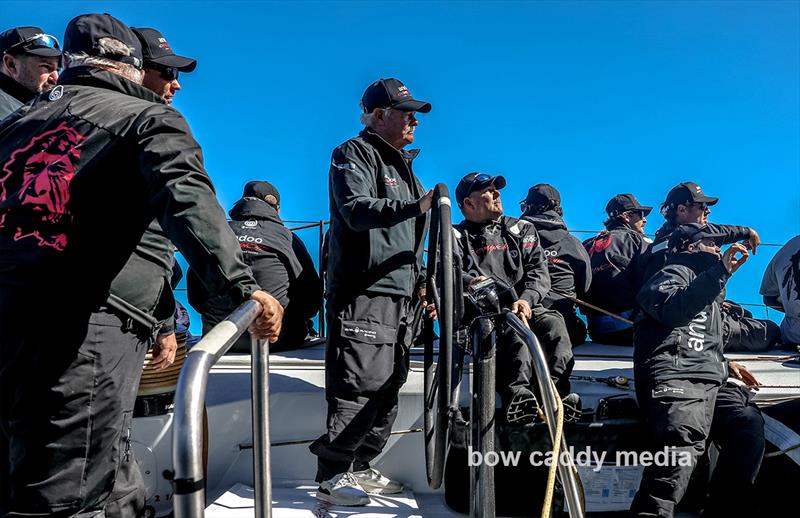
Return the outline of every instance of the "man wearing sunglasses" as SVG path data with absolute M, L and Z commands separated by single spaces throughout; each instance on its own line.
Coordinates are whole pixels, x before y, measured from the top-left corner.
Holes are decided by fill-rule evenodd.
M 132 28 L 141 42 L 144 62 L 143 68 L 145 73 L 142 85 L 159 95 L 168 105 L 172 104 L 175 94 L 182 88 L 178 80 L 180 72 L 192 72 L 196 67 L 197 63 L 195 59 L 176 55 L 162 33 L 152 28 Z
M 644 234 L 644 227 L 652 207 L 641 205 L 631 193 L 615 195 L 606 205 L 606 211 L 608 218 L 604 223 L 605 229 L 596 236 L 587 240 L 583 244 L 590 257 L 592 272 L 592 283 L 586 297 L 586 301 L 630 321 L 636 304 L 635 298 L 639 288 L 637 276 L 639 259 L 651 241 Z M 618 345 L 633 345 L 633 326 L 624 321 L 588 308 L 582 308 L 582 312 L 586 315 L 591 339 L 595 342 Z
M 414 337 L 413 320 L 414 298 L 424 299 L 423 247 L 433 192 L 424 190 L 411 165 L 420 150 L 404 150 L 414 139 L 418 113 L 429 113 L 431 105 L 413 98 L 407 87 L 396 78 L 377 80 L 367 88 L 361 99 L 363 131 L 334 149 L 329 170 L 330 232 L 327 266 L 327 316 L 326 397 L 328 404 L 327 431 L 309 447 L 318 458 L 317 498 L 339 505 L 367 505 L 370 500 L 368 493 L 385 494 L 401 492 L 402 486 L 371 467 L 370 463 L 384 448 L 398 411 L 398 394 L 407 377 L 410 345 Z
M 569 377 L 574 365 L 571 343 L 563 317 L 556 311 L 544 308 L 543 303 L 551 287 L 547 264 L 535 226 L 530 222 L 503 215 L 503 207 L 499 191 L 506 185 L 505 177 L 473 172 L 462 177 L 455 191 L 455 198 L 465 220 L 454 226 L 455 248 L 464 272 L 464 291 L 485 279 L 493 279 L 510 288 L 512 302 L 505 308 L 527 319 L 529 326 L 541 341 L 545 351 L 552 380 L 564 403 L 566 419 L 576 421 L 580 414 L 580 397 L 570 391 Z M 512 329 L 504 325 L 497 334 L 497 391 L 501 397 L 506 421 L 511 424 L 530 424 L 538 416 L 538 404 L 534 395 L 532 359 L 526 344 Z M 463 320 L 466 324 L 470 319 L 469 311 Z
M 0 33 L 0 105 L 0 120 L 24 104 L 30 101 L 38 94 L 53 88 L 59 76 L 58 71 L 61 54 L 59 42 L 55 37 L 45 34 L 43 30 L 37 27 L 15 27 Z

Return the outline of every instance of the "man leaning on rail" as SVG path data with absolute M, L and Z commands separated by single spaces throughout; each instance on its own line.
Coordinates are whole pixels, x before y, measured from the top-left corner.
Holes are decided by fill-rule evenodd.
M 10 453 L 0 452 L 1 514 L 64 516 L 139 516 L 144 507 L 144 484 L 131 450 L 130 431 L 135 395 L 145 353 L 156 331 L 134 317 L 137 312 L 152 313 L 172 267 L 164 243 L 148 248 L 146 255 L 137 246 L 154 217 L 213 292 L 226 293 L 238 302 L 255 299 L 263 308 L 251 331 L 273 341 L 279 335 L 282 309 L 276 300 L 259 288 L 241 258 L 235 238 L 228 227 L 203 164 L 200 149 L 182 116 L 142 85 L 142 53 L 139 41 L 128 27 L 107 13 L 76 16 L 67 26 L 64 42 L 66 69 L 54 89 L 37 97 L 29 108 L 15 112 L 0 125 L 0 386 L 0 446 Z M 121 282 L 120 271 L 136 271 L 138 283 Z M 112 289 L 134 309 L 110 302 Z
M 485 279 L 500 281 L 504 285 L 498 291 L 506 289 L 513 294 L 507 301 L 506 308 L 524 317 L 543 346 L 551 377 L 566 409 L 565 416 L 574 421 L 580 414 L 580 397 L 570 391 L 569 377 L 574 365 L 572 350 L 567 329 L 561 314 L 542 305 L 551 285 L 548 269 L 536 229 L 532 223 L 503 215 L 503 208 L 499 190 L 507 184 L 504 177 L 474 172 L 466 175 L 459 181 L 454 197 L 466 220 L 454 226 L 454 248 L 462 267 L 465 293 L 472 286 Z M 510 423 L 523 424 L 532 423 L 538 414 L 538 407 L 533 388 L 533 370 L 531 354 L 526 343 L 508 325 L 504 324 L 497 334 L 497 390 L 501 397 L 506 420 Z M 476 315 L 468 309 L 465 320 L 466 324 Z
M 415 114 L 430 112 L 431 104 L 414 99 L 405 85 L 395 78 L 377 80 L 367 88 L 362 97 L 364 131 L 334 149 L 329 173 L 330 227 L 327 274 L 327 314 L 326 397 L 328 404 L 327 431 L 309 447 L 318 458 L 317 498 L 340 505 L 366 505 L 369 501 L 368 493 L 396 493 L 403 487 L 371 467 L 370 463 L 384 448 L 397 414 L 398 394 L 408 375 L 408 352 L 414 332 L 411 328 L 413 296 L 424 300 L 422 258 L 428 212 L 434 191 L 426 192 L 413 172 L 412 162 L 420 150 L 404 150 L 413 141 L 418 122 Z

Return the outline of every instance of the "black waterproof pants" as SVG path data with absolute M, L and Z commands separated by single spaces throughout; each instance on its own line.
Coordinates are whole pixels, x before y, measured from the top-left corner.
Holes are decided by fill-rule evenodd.
M 553 303 L 549 308 L 558 312 L 562 317 L 566 326 L 572 348 L 586 342 L 587 334 L 587 327 L 584 321 L 577 315 L 575 304 L 569 300 L 560 300 Z
M 320 482 L 352 468 L 357 471 L 368 467 L 371 460 L 381 453 L 387 441 L 398 411 L 398 394 L 408 375 L 409 358 L 408 351 L 412 338 L 408 323 L 411 319 L 409 299 L 405 297 L 367 294 L 340 302 L 333 298 L 328 305 L 328 334 L 326 358 L 326 397 L 328 405 L 327 432 L 310 445 L 310 451 L 319 457 L 316 480 Z
M 708 497 L 703 514 L 703 518 L 723 518 L 737 516 L 756 516 L 758 512 L 758 499 L 755 494 L 755 481 L 759 471 L 765 450 L 764 419 L 758 407 L 749 400 L 747 389 L 732 383 L 726 383 L 718 391 L 711 430 L 710 439 L 719 450 L 719 454 L 708 489 Z
M 700 457 L 704 454 L 711 427 L 718 386 L 709 382 L 681 380 L 669 380 L 656 383 L 637 375 L 636 380 L 637 400 L 644 413 L 647 427 L 650 434 L 652 450 L 658 452 L 667 449 L 676 456 L 664 465 L 651 464 L 645 467 L 639 489 L 634 498 L 630 511 L 632 516 L 643 517 L 673 517 L 676 506 L 685 493 L 692 473 Z
M 65 298 L 65 304 L 49 304 L 32 290 L 0 287 L 0 516 L 81 516 L 128 517 L 138 515 L 144 508 L 144 483 L 131 451 L 130 438 L 132 414 L 144 356 L 152 341 L 151 333 L 135 330 L 131 322 L 105 310 L 91 311 Z

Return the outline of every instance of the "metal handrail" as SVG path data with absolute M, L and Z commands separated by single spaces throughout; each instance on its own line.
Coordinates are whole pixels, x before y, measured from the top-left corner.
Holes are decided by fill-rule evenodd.
M 538 340 L 531 330 L 515 315 L 510 312 L 505 314 L 507 322 L 516 333 L 526 342 L 531 353 L 533 365 L 536 375 L 536 379 L 542 399 L 548 427 L 552 441 L 555 441 L 556 406 L 555 399 L 558 395 L 554 392 L 549 371 L 545 357 Z M 584 518 L 584 511 L 578 482 L 575 477 L 575 467 L 570 458 L 569 465 L 565 465 L 556 459 L 559 473 L 562 482 L 570 518 Z M 566 443 L 562 435 L 561 451 L 568 451 Z
M 205 481 L 203 471 L 203 413 L 209 370 L 230 348 L 262 311 L 262 305 L 255 301 L 251 300 L 242 304 L 224 320 L 218 324 L 188 351 L 180 375 L 175 395 L 173 434 L 173 471 L 171 475 L 174 495 L 173 504 L 176 518 L 203 518 L 205 509 Z M 254 458 L 255 514 L 256 518 L 271 518 L 271 487 L 268 391 L 268 357 L 269 347 L 267 342 L 253 338 L 252 351 L 252 414 Z

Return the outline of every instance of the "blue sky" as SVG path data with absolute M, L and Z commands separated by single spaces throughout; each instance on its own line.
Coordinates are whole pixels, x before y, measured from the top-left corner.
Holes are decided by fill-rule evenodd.
M 366 85 L 380 77 L 399 77 L 416 97 L 433 103 L 433 112 L 421 116 L 415 145 L 423 149 L 414 168 L 427 187 L 443 181 L 453 189 L 461 175 L 473 170 L 505 175 L 510 185 L 502 192 L 507 214 L 518 215 L 518 204 L 530 185 L 549 182 L 561 191 L 567 224 L 574 229 L 600 229 L 605 202 L 618 192 L 633 192 L 644 204 L 657 205 L 673 185 L 689 179 L 698 182 L 708 194 L 722 198 L 710 217 L 715 222 L 756 227 L 765 242 L 784 243 L 800 232 L 800 4 L 796 1 L 484 2 L 2 2 L 0 26 L 38 25 L 60 38 L 69 19 L 84 12 L 109 12 L 130 25 L 161 29 L 177 53 L 199 59 L 197 71 L 180 77 L 184 89 L 176 96 L 175 107 L 185 114 L 201 144 L 222 205 L 228 209 L 250 179 L 267 179 L 281 188 L 284 219 L 328 219 L 327 174 L 331 149 L 360 130 L 358 101 Z M 762 272 L 775 250 L 766 247 L 730 281 L 729 297 L 742 303 L 761 302 L 757 292 Z M 653 233 L 662 222 L 656 211 L 646 229 Z M 316 248 L 314 231 L 305 231 L 313 254 Z

